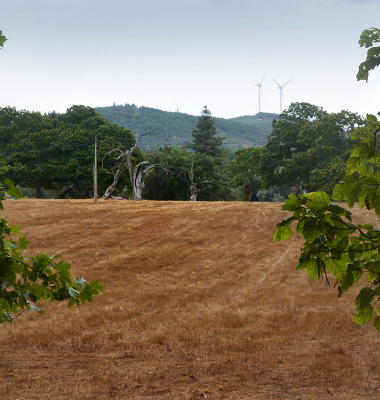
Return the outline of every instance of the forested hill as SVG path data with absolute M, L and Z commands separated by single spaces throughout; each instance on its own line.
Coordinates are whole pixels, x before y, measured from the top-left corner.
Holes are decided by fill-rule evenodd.
M 156 149 L 163 146 L 179 146 L 187 143 L 192 140 L 192 132 L 198 120 L 198 116 L 194 116 L 178 112 L 168 112 L 152 108 L 140 106 L 139 108 L 134 105 L 115 105 L 107 107 L 97 107 L 95 110 L 109 121 L 118 125 L 130 129 L 137 136 L 142 132 L 149 131 L 156 128 L 158 134 L 153 137 L 144 138 L 140 145 L 143 150 L 150 149 Z M 224 143 L 225 147 L 236 150 L 242 147 L 264 145 L 268 136 L 271 131 L 271 123 L 272 119 L 258 119 L 259 115 L 254 116 L 241 117 L 230 119 L 215 118 L 215 123 L 219 136 L 226 136 Z

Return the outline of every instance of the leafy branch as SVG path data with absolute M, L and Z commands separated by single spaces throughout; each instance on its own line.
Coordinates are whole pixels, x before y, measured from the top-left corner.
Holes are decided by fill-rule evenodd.
M 296 222 L 295 230 L 305 241 L 296 267 L 297 271 L 304 269 L 312 279 L 318 279 L 324 273 L 327 279 L 327 272 L 336 277 L 335 287 L 338 285 L 338 298 L 347 291 L 365 275 L 370 287 L 366 286 L 361 289 L 355 301 L 356 306 L 355 323 L 361 325 L 371 320 L 375 309 L 375 304 L 380 298 L 380 231 L 369 224 L 363 225 L 356 225 L 352 223 L 351 212 L 340 206 L 332 203 L 328 195 L 324 192 L 312 192 L 297 196 L 290 194 L 282 209 L 293 212 L 292 216 L 280 222 L 276 227 L 274 234 L 274 242 L 291 238 L 294 234 L 290 224 Z M 346 165 L 346 176 L 334 187 L 333 198 L 338 201 L 346 201 L 351 209 L 357 200 L 360 208 L 374 209 L 377 216 L 380 217 L 380 171 L 378 167 L 380 162 L 380 152 L 379 145 L 380 123 L 375 115 L 367 115 L 367 125 L 357 129 L 350 134 L 352 140 L 361 139 L 355 145 Z M 374 322 L 376 328 L 380 333 L 380 307 L 377 307 Z
M 0 216 L 0 323 L 11 322 L 25 310 L 34 311 L 45 313 L 35 305 L 39 300 L 58 301 L 68 300 L 68 306 L 85 304 L 87 302 L 93 302 L 93 296 L 98 295 L 105 288 L 99 284 L 99 280 L 87 282 L 83 277 L 73 278 L 70 272 L 71 265 L 61 260 L 56 260 L 62 256 L 58 254 L 51 257 L 45 254 L 39 254 L 28 259 L 23 256 L 23 251 L 27 249 L 30 242 L 24 237 L 19 237 L 17 243 L 14 237 L 20 234 L 20 229 L 15 225 L 10 227 L 4 218 Z M 21 194 L 10 180 L 6 180 L 5 185 L 0 188 L 0 210 L 4 209 L 2 202 L 8 198 L 20 199 Z M 11 314 L 17 314 L 13 318 Z

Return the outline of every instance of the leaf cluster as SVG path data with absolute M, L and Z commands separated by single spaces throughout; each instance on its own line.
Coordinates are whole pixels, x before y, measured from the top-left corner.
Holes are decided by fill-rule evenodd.
M 359 65 L 359 70 L 357 74 L 357 80 L 365 80 L 368 82 L 369 71 L 373 70 L 374 68 L 379 66 L 380 62 L 380 46 L 373 47 L 375 43 L 380 43 L 380 29 L 374 27 L 369 29 L 364 30 L 360 37 L 359 41 L 360 47 L 370 48 L 367 52 L 367 56 L 366 60 Z
M 99 284 L 99 280 L 87 282 L 83 277 L 73 278 L 70 272 L 71 265 L 60 260 L 61 255 L 49 256 L 45 254 L 39 254 L 33 257 L 25 258 L 23 252 L 27 249 L 30 242 L 25 237 L 20 235 L 20 229 L 17 225 L 9 226 L 7 220 L 0 216 L 0 322 L 4 323 L 11 322 L 22 312 L 26 310 L 44 313 L 36 304 L 41 299 L 52 302 L 68 300 L 68 306 L 85 304 L 87 302 L 93 302 L 93 297 L 105 288 Z M 18 199 L 22 196 L 11 180 L 6 180 L 4 185 L 0 185 L 0 210 L 4 209 L 2 202 L 8 198 Z
M 292 216 L 280 222 L 276 227 L 274 234 L 274 241 L 286 240 L 293 236 L 293 231 L 290 225 L 293 221 L 297 222 L 295 230 L 305 241 L 296 269 L 300 270 L 304 269 L 312 279 L 317 279 L 324 275 L 328 279 L 327 271 L 336 278 L 335 284 L 337 288 L 339 297 L 350 289 L 364 275 L 369 285 L 361 289 L 356 299 L 355 323 L 361 325 L 371 320 L 375 309 L 377 315 L 374 321 L 376 329 L 380 332 L 380 308 L 375 304 L 380 297 L 380 230 L 375 228 L 371 224 L 361 225 L 352 224 L 351 212 L 336 204 L 331 203 L 329 196 L 324 192 L 319 191 L 296 196 L 291 193 L 282 209 L 293 212 Z M 356 129 L 350 136 L 356 143 L 346 164 L 346 176 L 334 187 L 333 196 L 334 200 L 345 200 L 352 209 L 356 200 L 361 208 L 373 209 L 380 218 L 380 151 L 379 142 L 380 123 L 374 115 L 367 115 L 367 125 Z

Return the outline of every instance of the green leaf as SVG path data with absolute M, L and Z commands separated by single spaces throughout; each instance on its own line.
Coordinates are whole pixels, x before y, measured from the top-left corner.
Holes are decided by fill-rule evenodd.
M 79 288 L 82 289 L 82 288 L 86 281 L 83 277 L 79 277 L 81 278 L 75 278 L 75 281 Z
M 350 222 L 352 213 L 344 208 L 338 205 L 334 204 L 331 203 L 329 207 L 330 212 L 340 217 L 342 216 L 346 217 Z
M 19 189 L 15 187 L 13 182 L 11 180 L 7 179 L 5 180 L 5 184 L 9 187 L 7 191 L 7 193 L 11 196 L 19 199 L 19 198 L 23 197 Z
M 316 237 L 318 237 L 321 233 L 317 225 L 317 220 L 313 218 L 307 220 L 306 221 L 303 226 L 302 233 L 302 235 L 308 243 L 312 243 Z
M 301 205 L 306 203 L 306 201 L 299 197 L 295 196 L 294 192 L 293 194 L 292 192 L 285 201 L 285 203 L 282 207 L 283 210 L 294 211 L 296 211 Z
M 320 191 L 321 192 L 313 192 L 304 194 L 302 197 L 307 199 L 307 204 L 310 208 L 310 209 L 314 211 L 318 211 L 326 209 L 328 209 L 330 204 L 330 199 L 328 195 L 324 192 Z
M 40 309 L 31 303 L 29 301 L 29 306 L 28 311 L 36 311 L 41 314 L 42 314 L 46 313 L 41 309 Z
M 308 253 L 304 252 L 303 252 L 299 258 L 296 268 L 296 270 L 301 270 L 305 268 L 310 261 L 310 256 Z
M 368 304 L 362 308 L 358 309 L 355 313 L 355 317 L 354 320 L 355 324 L 362 325 L 363 325 L 368 322 L 371 321 L 373 313 L 373 307 L 369 304 Z
M 79 292 L 72 287 L 71 286 L 68 290 L 71 297 L 75 298 L 76 299 L 79 293 Z
M 312 280 L 315 280 L 319 278 L 318 264 L 316 258 L 313 258 L 307 265 L 305 268 L 305 270 Z
M 291 238 L 293 236 L 293 232 L 291 228 L 289 226 L 285 226 L 277 225 L 274 233 L 273 238 L 274 243 L 276 243 L 282 240 L 286 240 Z
M 374 325 L 375 327 L 378 331 L 380 334 L 380 316 L 377 316 L 374 321 Z
M 19 247 L 22 251 L 23 250 L 27 249 L 29 244 L 30 244 L 30 241 L 26 240 L 26 237 L 20 237 L 19 240 Z
M 358 296 L 356 297 L 355 304 L 359 310 L 363 308 L 372 302 L 373 298 L 373 293 L 371 289 L 366 287 L 364 288 L 362 288 Z
M 10 241 L 9 239 L 6 243 L 6 247 L 14 249 L 18 249 L 19 247 L 14 241 L 10 239 Z
M 367 114 L 367 119 L 369 123 L 376 123 L 377 121 L 377 117 L 375 115 Z
M 329 257 L 328 257 L 323 261 L 325 261 L 325 265 L 327 270 L 338 278 L 343 279 L 346 275 L 348 266 L 347 262 L 340 260 L 333 259 Z

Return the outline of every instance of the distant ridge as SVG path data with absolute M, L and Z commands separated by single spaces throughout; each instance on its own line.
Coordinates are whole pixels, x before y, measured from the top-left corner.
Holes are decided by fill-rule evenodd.
M 198 116 L 194 116 L 179 112 L 169 112 L 143 106 L 139 107 L 133 104 L 118 105 L 114 104 L 113 106 L 95 108 L 98 113 L 111 122 L 130 129 L 137 136 L 142 132 L 148 131 L 157 127 L 157 135 L 151 138 L 144 138 L 141 144 L 142 150 L 154 150 L 160 147 L 167 146 L 180 146 L 193 140 L 191 134 L 198 120 Z M 242 147 L 257 146 L 261 146 L 265 144 L 268 136 L 271 131 L 271 123 L 273 119 L 278 117 L 278 114 L 263 113 L 259 113 L 254 116 L 246 116 L 229 119 L 215 118 L 215 123 L 219 136 L 226 136 L 225 143 L 225 147 L 236 150 Z

